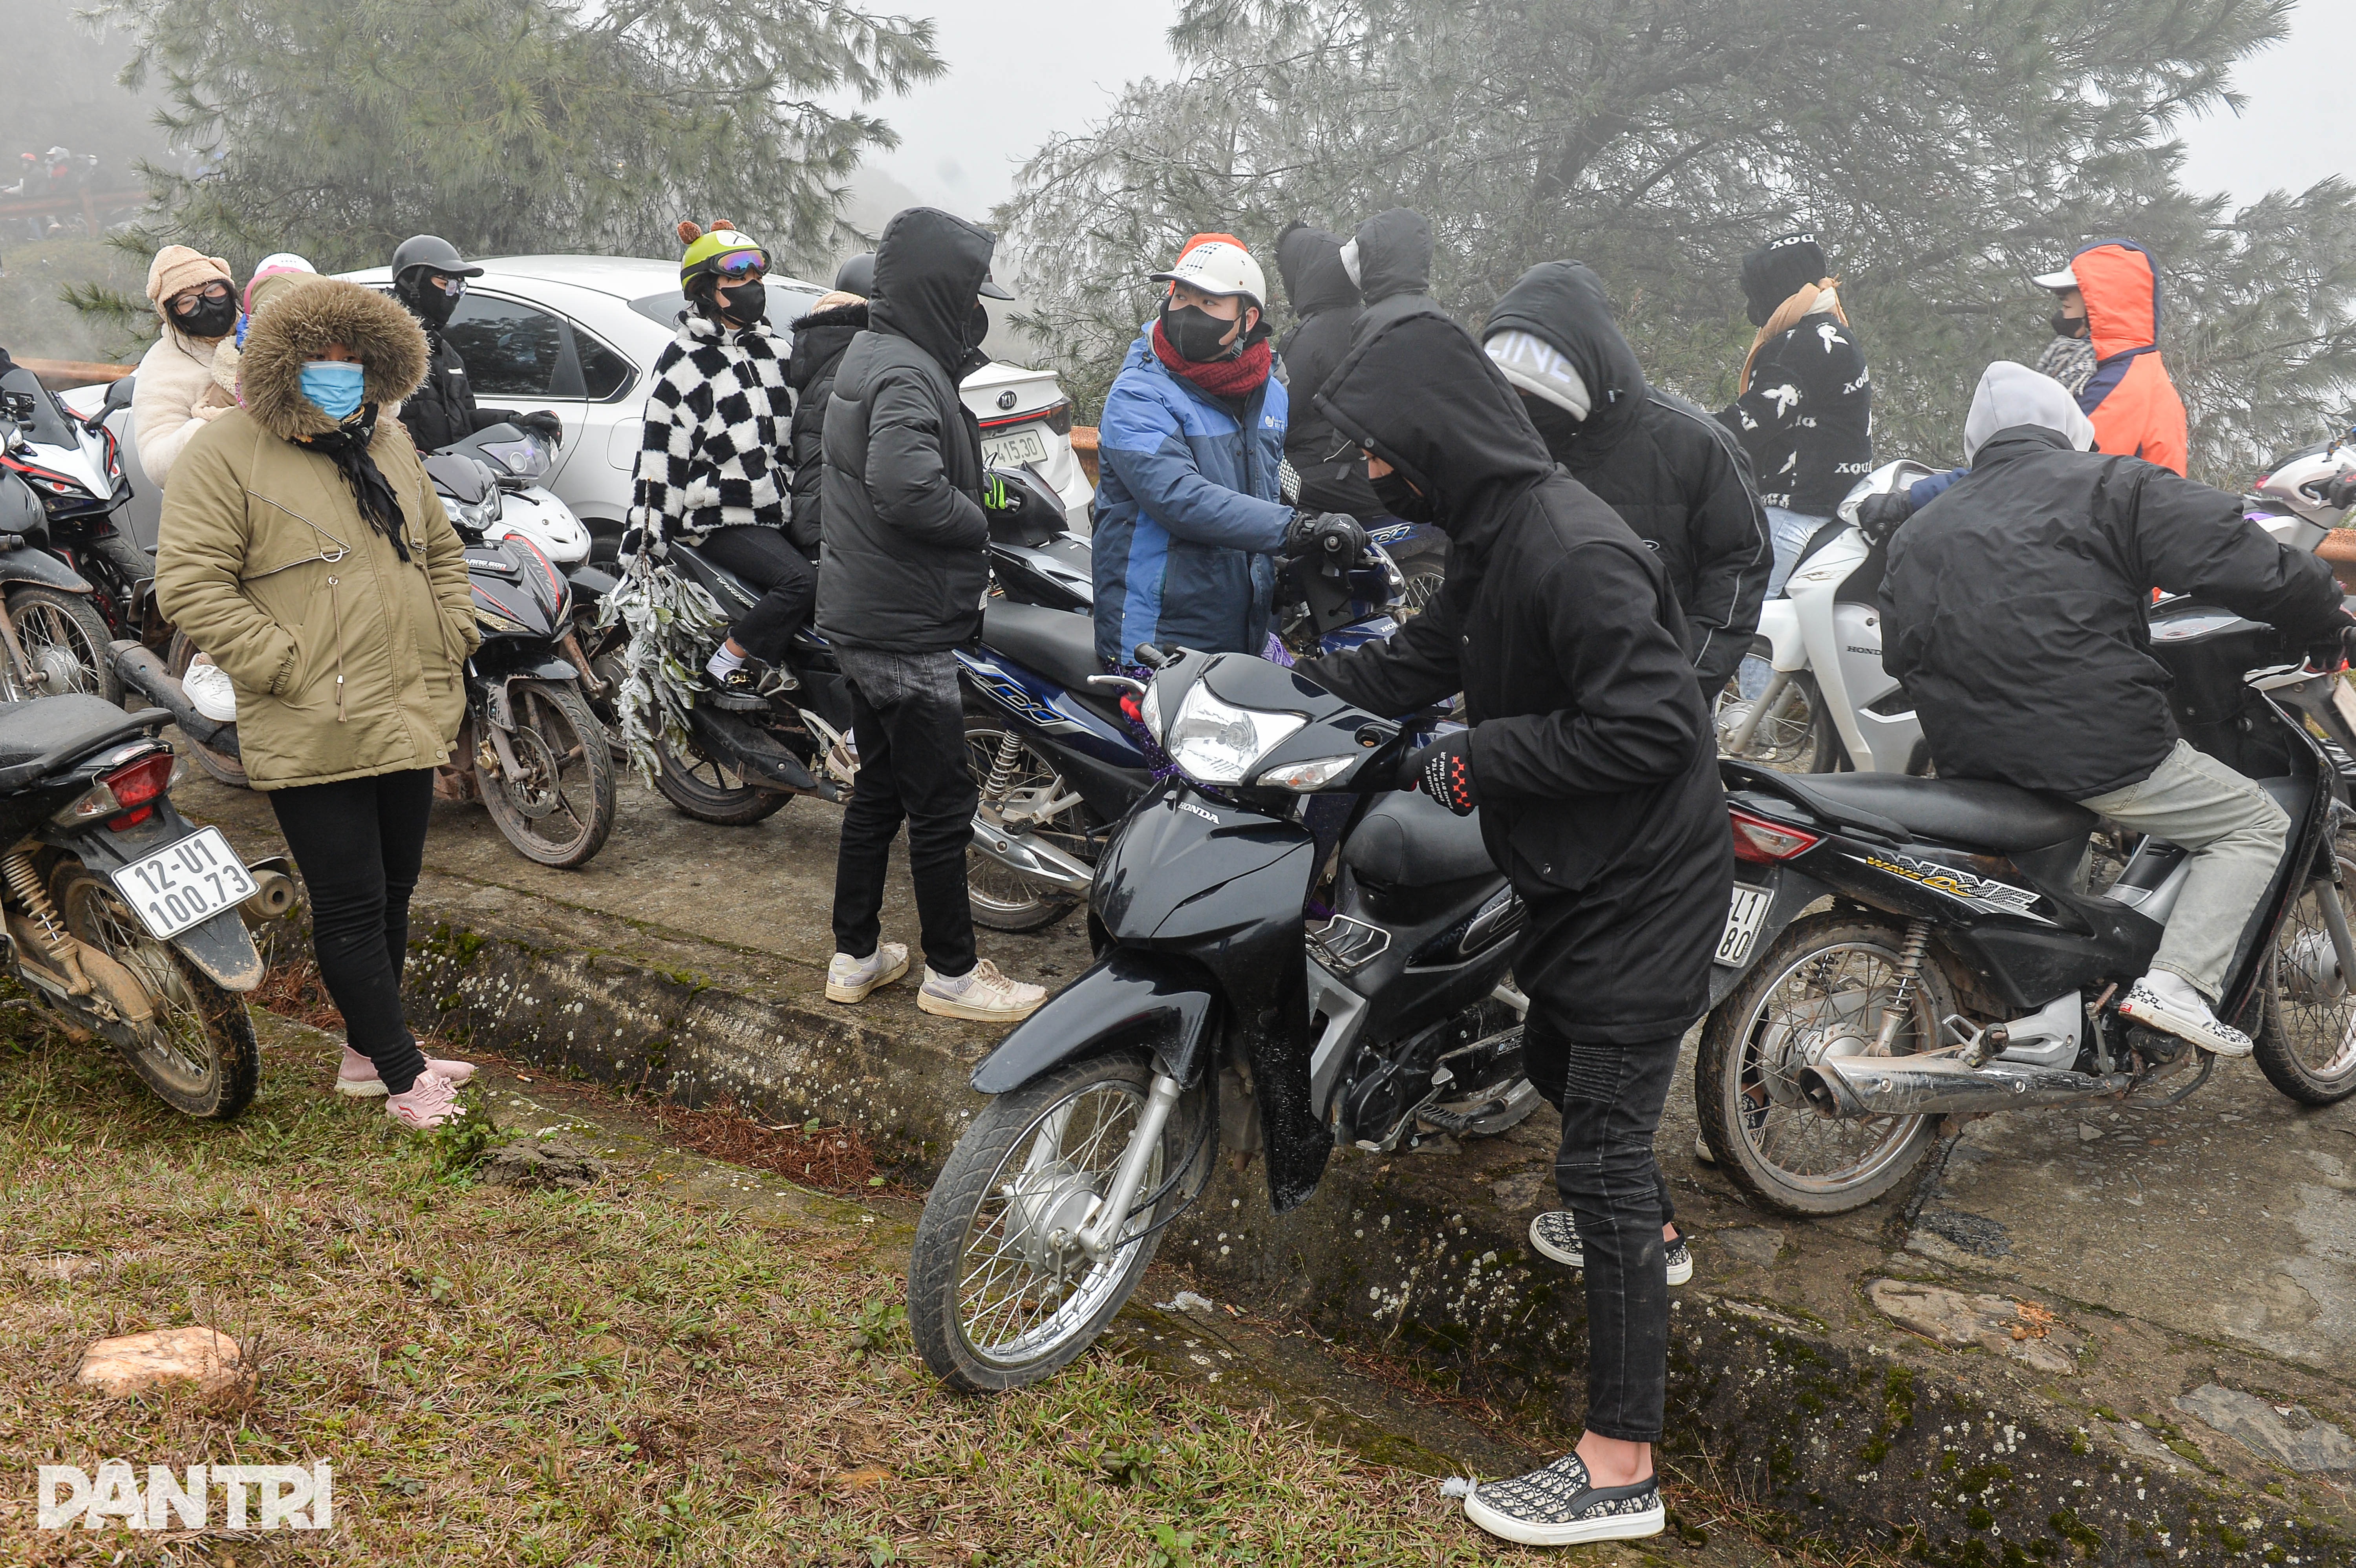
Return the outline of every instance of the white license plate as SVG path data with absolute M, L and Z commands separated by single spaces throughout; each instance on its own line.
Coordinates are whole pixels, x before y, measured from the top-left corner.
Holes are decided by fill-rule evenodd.
M 114 886 L 155 938 L 166 939 L 223 911 L 235 907 L 256 891 L 256 884 L 219 828 L 208 827 L 111 874 Z
M 1006 434 L 985 438 L 982 443 L 984 463 L 990 466 L 1017 466 L 1047 461 L 1049 453 L 1045 439 L 1036 429 L 1016 431 Z
M 1732 891 L 1730 909 L 1714 959 L 1719 965 L 1739 965 L 1748 960 L 1772 900 L 1769 891 L 1737 884 Z

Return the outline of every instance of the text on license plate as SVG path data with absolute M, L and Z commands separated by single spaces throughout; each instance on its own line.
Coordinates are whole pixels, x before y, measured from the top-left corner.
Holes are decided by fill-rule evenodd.
M 1713 960 L 1719 965 L 1738 965 L 1748 960 L 1772 900 L 1769 891 L 1737 883 L 1732 891 L 1730 913 Z
M 218 828 L 208 827 L 110 874 L 114 886 L 155 938 L 165 939 L 240 903 L 255 893 L 256 884 Z
M 1048 457 L 1047 443 L 1037 430 L 1020 430 L 1001 435 L 986 438 L 982 443 L 985 464 L 991 466 L 1010 466 L 1045 462 Z

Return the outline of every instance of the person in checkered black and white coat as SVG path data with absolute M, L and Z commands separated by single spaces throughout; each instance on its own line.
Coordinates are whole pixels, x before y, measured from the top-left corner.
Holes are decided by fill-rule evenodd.
M 792 405 L 785 350 L 766 323 L 764 277 L 769 256 L 757 243 L 722 220 L 708 229 L 682 221 L 682 287 L 690 303 L 674 340 L 658 357 L 648 401 L 625 554 L 647 549 L 659 559 L 671 542 L 685 543 L 764 592 L 762 598 L 736 622 L 706 666 L 719 708 L 757 711 L 799 685 L 785 660 L 794 636 L 810 619 L 816 594 L 815 569 L 786 535 Z

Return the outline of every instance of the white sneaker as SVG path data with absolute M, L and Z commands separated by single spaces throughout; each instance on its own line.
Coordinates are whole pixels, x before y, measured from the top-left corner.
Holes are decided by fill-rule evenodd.
M 2151 1028 L 2183 1038 L 2200 1048 L 2223 1057 L 2246 1057 L 2252 1053 L 2252 1042 L 2244 1032 L 2218 1021 L 2205 1000 L 2189 982 L 2172 973 L 2155 969 L 2133 984 L 2126 997 L 2115 1005 L 2118 1014 Z
M 1562 1265 L 1584 1271 L 1583 1245 L 1576 1229 L 1575 1217 L 1567 1211 L 1548 1211 L 1534 1216 L 1527 1234 L 1535 1250 Z M 1665 1242 L 1665 1282 L 1672 1286 L 1688 1284 L 1693 1275 L 1693 1258 L 1684 1235 Z
M 989 1022 L 1014 1022 L 1027 1017 L 1044 1002 L 1047 993 L 1044 987 L 1010 980 L 989 960 L 982 960 L 966 976 L 948 979 L 927 967 L 916 1003 L 921 1010 L 936 1015 Z
M 431 1072 L 420 1072 L 409 1092 L 385 1096 L 386 1112 L 397 1124 L 411 1130 L 426 1131 L 465 1115 L 455 1084 Z
M 181 679 L 184 693 L 199 715 L 219 723 L 235 722 L 237 716 L 237 704 L 234 688 L 229 677 L 205 655 L 198 653 Z
M 844 953 L 837 952 L 830 960 L 825 994 L 828 1000 L 846 1004 L 860 1004 L 874 990 L 903 976 L 908 968 L 908 950 L 904 944 L 880 942 L 874 953 L 862 960 Z

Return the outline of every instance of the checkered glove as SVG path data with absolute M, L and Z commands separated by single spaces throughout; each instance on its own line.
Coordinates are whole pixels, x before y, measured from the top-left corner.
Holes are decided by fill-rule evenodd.
M 1458 731 L 1413 752 L 1401 763 L 1398 787 L 1422 790 L 1459 816 L 1470 815 L 1478 806 L 1471 763 L 1471 731 Z

